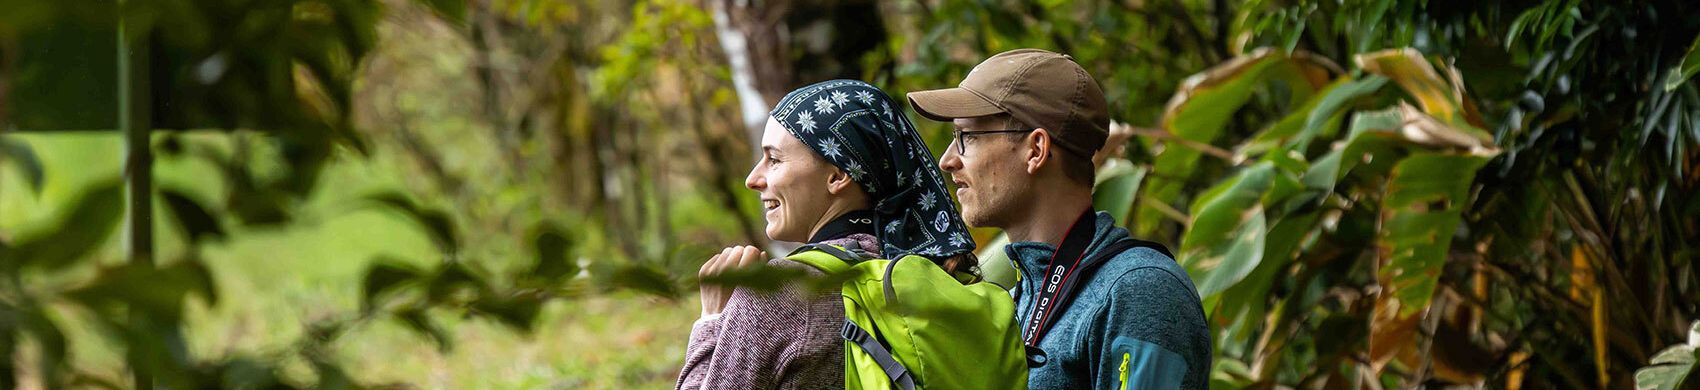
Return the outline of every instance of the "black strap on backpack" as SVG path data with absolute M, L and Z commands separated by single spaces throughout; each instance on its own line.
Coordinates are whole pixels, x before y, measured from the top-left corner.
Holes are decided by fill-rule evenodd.
M 916 386 L 912 373 L 899 362 L 895 358 L 888 349 L 870 334 L 851 320 L 846 319 L 841 330 L 841 337 L 861 347 L 881 368 L 896 387 L 905 390 L 914 390 Z
M 1088 208 L 1070 228 L 1048 264 L 1039 291 L 1029 292 L 1037 294 L 1023 333 L 1030 368 L 1044 365 L 1047 359 L 1043 350 L 1038 348 L 1038 344 L 1051 324 L 1056 312 L 1067 308 L 1082 280 L 1090 280 L 1092 274 L 1098 267 L 1126 250 L 1141 247 L 1151 248 L 1171 258 L 1173 254 L 1163 245 L 1153 242 L 1128 238 L 1109 243 L 1090 257 L 1085 256 L 1085 252 L 1093 237 L 1096 220 L 1094 211 Z M 1075 260 L 1066 264 L 1058 261 L 1071 258 Z

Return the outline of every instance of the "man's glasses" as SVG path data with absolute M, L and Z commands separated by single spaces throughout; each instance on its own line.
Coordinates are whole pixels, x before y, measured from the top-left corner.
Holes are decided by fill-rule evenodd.
M 966 156 L 966 145 L 968 140 L 973 136 L 993 134 L 1003 134 L 1026 133 L 1037 130 L 1037 128 L 1031 129 L 1020 129 L 998 130 L 976 131 L 969 131 L 957 130 L 953 132 L 957 151 L 960 156 Z

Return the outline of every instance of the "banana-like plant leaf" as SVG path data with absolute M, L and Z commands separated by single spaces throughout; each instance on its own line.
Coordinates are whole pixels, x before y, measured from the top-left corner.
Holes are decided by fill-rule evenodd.
M 1251 272 L 1262 258 L 1267 222 L 1260 199 L 1274 184 L 1277 168 L 1271 162 L 1263 162 L 1243 170 L 1200 196 L 1192 212 L 1193 218 L 1190 228 L 1183 238 L 1179 255 L 1181 263 L 1193 278 L 1201 297 L 1213 296 L 1237 282 Z
M 1096 186 L 1093 191 L 1093 204 L 1095 209 L 1106 212 L 1115 218 L 1118 225 L 1126 226 L 1131 217 L 1130 212 L 1137 196 L 1138 191 L 1148 169 L 1142 166 L 1136 166 L 1126 160 L 1118 158 L 1113 158 L 1106 161 L 1103 167 L 1099 169 Z
M 1416 325 L 1428 310 L 1454 234 L 1462 220 L 1462 214 L 1475 173 L 1488 161 L 1487 157 L 1466 154 L 1418 152 L 1398 162 L 1393 168 L 1381 206 L 1381 228 L 1376 241 L 1379 267 L 1377 278 L 1380 289 L 1374 310 L 1370 348 L 1372 366 L 1378 371 L 1401 350 L 1414 345 Z
M 1481 129 L 1483 125 L 1482 120 L 1472 112 L 1464 92 L 1463 82 L 1455 69 L 1445 68 L 1447 78 L 1415 49 L 1404 48 L 1361 54 L 1354 57 L 1359 66 L 1367 72 L 1387 77 L 1399 85 L 1407 94 L 1416 99 L 1423 112 L 1437 119 L 1458 133 L 1458 137 L 1473 139 L 1482 144 L 1492 145 L 1492 135 Z
M 1266 47 L 1189 77 L 1165 107 L 1160 127 L 1177 138 L 1202 144 L 1212 144 L 1222 135 L 1227 123 L 1258 89 L 1272 80 L 1280 80 L 1284 82 L 1296 107 L 1329 83 L 1330 75 L 1338 73 L 1338 67 L 1319 58 L 1301 53 L 1287 55 Z M 1168 144 L 1156 158 L 1152 172 L 1153 179 L 1143 186 L 1149 201 L 1172 203 L 1178 200 L 1187 178 L 1191 177 L 1201 153 L 1198 149 L 1177 142 Z M 1149 205 L 1140 208 L 1134 223 L 1136 235 L 1149 236 L 1156 230 L 1162 213 Z

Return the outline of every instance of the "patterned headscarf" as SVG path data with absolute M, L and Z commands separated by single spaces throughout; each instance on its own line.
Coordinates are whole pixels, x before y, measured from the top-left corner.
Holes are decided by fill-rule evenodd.
M 790 133 L 832 164 L 848 173 L 874 200 L 882 258 L 895 259 L 912 253 L 938 260 L 973 251 L 975 246 L 938 173 L 936 161 L 910 121 L 883 91 L 867 83 L 853 80 L 830 80 L 805 87 L 787 94 L 770 114 Z

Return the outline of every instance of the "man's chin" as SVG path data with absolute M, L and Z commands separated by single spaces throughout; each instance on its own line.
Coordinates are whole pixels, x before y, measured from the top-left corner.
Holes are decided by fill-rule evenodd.
M 972 212 L 968 210 L 964 210 L 963 214 L 964 222 L 970 227 L 977 228 L 990 227 L 994 227 L 992 219 L 982 214 L 976 212 Z

